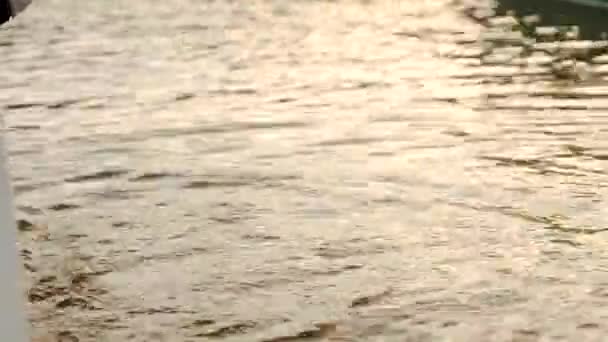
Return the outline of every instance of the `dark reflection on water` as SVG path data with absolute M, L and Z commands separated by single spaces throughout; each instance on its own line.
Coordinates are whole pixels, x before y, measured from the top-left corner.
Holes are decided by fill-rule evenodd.
M 608 14 L 608 4 L 601 6 L 589 6 L 583 1 L 555 0 L 551 1 L 537 0 L 496 0 L 495 12 L 499 15 L 515 14 L 518 18 L 532 15 L 540 17 L 538 24 L 555 27 L 574 26 L 578 28 L 580 39 L 586 39 L 597 40 L 607 38 L 608 28 L 605 19 Z M 595 1 L 601 4 L 603 1 Z
M 82 341 L 405 341 L 513 341 L 603 339 L 607 332 L 606 227 L 608 100 L 602 42 L 577 41 L 570 36 L 526 30 L 517 19 L 490 14 L 490 7 L 445 1 L 174 1 L 78 2 L 51 0 L 39 3 L 2 32 L 2 100 L 7 121 L 13 175 L 19 203 L 21 235 L 35 335 Z

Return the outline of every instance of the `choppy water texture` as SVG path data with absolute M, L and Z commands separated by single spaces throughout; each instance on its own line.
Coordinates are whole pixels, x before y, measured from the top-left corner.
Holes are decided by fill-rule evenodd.
M 608 214 L 605 199 L 608 194 L 608 87 L 601 64 L 590 66 L 581 80 L 561 79 L 507 37 L 483 43 L 480 37 L 496 38 L 491 29 L 471 19 L 449 1 L 283 1 L 279 0 L 233 1 L 85 1 L 41 0 L 1 32 L 1 102 L 4 106 L 19 216 L 30 311 L 35 336 L 41 341 L 304 341 L 597 341 L 608 333 Z

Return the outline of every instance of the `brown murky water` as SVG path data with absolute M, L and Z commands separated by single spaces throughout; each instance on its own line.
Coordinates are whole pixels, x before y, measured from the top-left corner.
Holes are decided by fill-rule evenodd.
M 578 77 L 557 78 L 542 57 L 522 48 L 521 41 L 473 21 L 449 1 L 279 1 L 89 1 L 43 0 L 1 32 L 2 91 L 18 205 L 34 336 L 65 341 L 437 341 L 600 341 L 608 331 L 608 223 L 605 198 L 608 194 L 608 86 L 602 64 L 590 66 Z

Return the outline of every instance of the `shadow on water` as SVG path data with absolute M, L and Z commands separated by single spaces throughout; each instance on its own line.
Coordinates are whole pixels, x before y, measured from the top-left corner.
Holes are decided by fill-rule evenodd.
M 608 27 L 606 20 L 608 13 L 608 4 L 592 6 L 584 3 L 584 1 L 576 2 L 578 1 L 556 0 L 552 1 L 542 0 L 496 0 L 496 14 L 502 16 L 512 13 L 517 17 L 521 18 L 526 16 L 537 15 L 540 20 L 538 24 L 545 26 L 563 27 L 566 26 L 574 26 L 578 27 L 579 33 L 579 38 L 593 40 L 605 39 L 607 37 Z M 593 3 L 594 1 L 587 1 Z M 602 1 L 595 1 L 597 3 Z
M 462 14 L 482 27 L 481 34 L 478 40 L 459 42 L 464 52 L 451 57 L 470 61 L 469 65 L 473 67 L 472 72 L 459 76 L 464 80 L 500 85 L 511 84 L 538 84 L 543 81 L 556 85 L 555 80 L 562 85 L 584 84 L 588 85 L 602 83 L 607 73 L 608 40 L 603 39 L 608 28 L 604 20 L 608 12 L 608 7 L 596 7 L 560 0 L 550 1 L 496 0 L 491 8 L 475 7 L 466 7 L 461 9 Z M 585 104 L 581 109 L 589 109 Z

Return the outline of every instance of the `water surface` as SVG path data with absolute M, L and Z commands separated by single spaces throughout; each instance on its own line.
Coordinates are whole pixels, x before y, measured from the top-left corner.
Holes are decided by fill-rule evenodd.
M 31 316 L 36 337 L 54 335 L 68 341 L 517 341 L 600 340 L 608 330 L 606 207 L 603 200 L 608 194 L 608 87 L 601 64 L 554 66 L 547 47 L 477 20 L 450 1 L 196 1 L 192 0 L 87 2 L 51 0 L 37 3 L 2 32 L 2 102 L 6 118 L 14 183 L 21 217 L 35 223 L 22 222 L 22 248 L 26 264 Z

